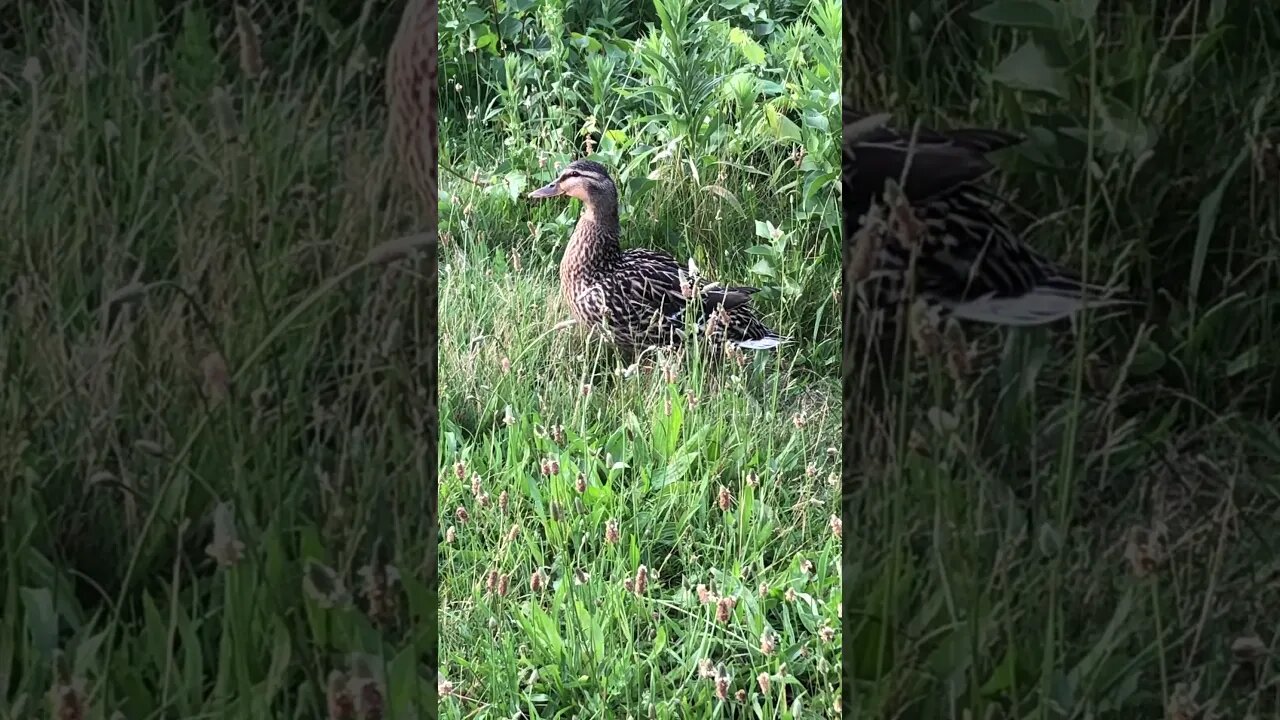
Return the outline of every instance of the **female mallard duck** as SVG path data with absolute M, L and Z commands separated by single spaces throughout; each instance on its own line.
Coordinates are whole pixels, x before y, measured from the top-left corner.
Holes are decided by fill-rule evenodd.
M 786 341 L 768 328 L 753 314 L 749 298 L 758 288 L 741 286 L 695 285 L 696 279 L 674 258 L 662 252 L 640 249 L 621 250 L 617 189 L 604 166 L 594 161 L 576 160 L 563 169 L 555 181 L 529 194 L 532 199 L 568 196 L 582 201 L 584 208 L 560 263 L 561 289 L 575 320 L 593 329 L 604 330 L 619 348 L 628 353 L 645 347 L 678 345 L 684 338 L 687 300 L 698 296 L 695 330 L 704 330 L 714 348 L 726 343 L 745 349 L 771 349 Z
M 1000 199 L 981 182 L 995 168 L 985 155 L 1020 143 L 1022 138 L 999 130 L 977 129 L 897 131 L 884 125 L 887 115 L 869 116 L 847 113 L 844 118 L 844 196 L 846 264 L 862 284 L 858 298 L 867 310 L 886 310 L 901 303 L 913 284 L 915 296 L 935 308 L 958 319 L 1005 325 L 1038 325 L 1069 317 L 1083 308 L 1119 304 L 1107 288 L 1082 282 L 1078 274 L 1053 262 L 1029 247 L 1000 214 Z M 908 232 L 890 233 L 867 227 L 859 233 L 873 206 L 879 201 L 889 180 L 896 181 L 908 209 Z

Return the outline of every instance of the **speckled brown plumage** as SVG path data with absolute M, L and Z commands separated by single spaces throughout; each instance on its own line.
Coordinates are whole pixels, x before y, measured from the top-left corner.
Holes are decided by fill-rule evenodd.
M 621 250 L 616 186 L 603 166 L 593 161 L 578 160 L 565 167 L 554 182 L 529 194 L 534 198 L 569 196 L 581 200 L 585 206 L 560 263 L 561 291 L 575 319 L 593 330 L 602 331 L 623 351 L 631 352 L 648 347 L 678 345 L 685 339 L 690 300 L 697 299 L 691 319 L 712 348 L 720 348 L 726 343 L 748 349 L 770 349 L 786 341 L 768 328 L 755 316 L 749 301 L 756 288 L 707 284 L 665 252 L 640 249 Z
M 864 312 L 890 311 L 913 297 L 959 319 L 1006 325 L 1037 325 L 1068 317 L 1088 305 L 1095 307 L 1111 303 L 1108 288 L 1083 283 L 1077 274 L 1036 252 L 1004 219 L 1001 199 L 982 182 L 994 168 L 986 154 L 1021 143 L 1019 136 L 996 130 L 968 128 L 942 132 L 925 128 L 901 132 L 883 124 L 886 118 L 845 113 L 844 199 L 846 266 L 858 276 L 857 298 Z M 890 180 L 900 186 L 899 215 L 886 219 L 883 212 L 867 214 L 880 204 Z

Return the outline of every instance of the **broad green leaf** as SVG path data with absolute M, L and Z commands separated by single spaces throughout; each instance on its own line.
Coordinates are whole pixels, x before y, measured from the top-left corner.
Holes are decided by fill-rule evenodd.
M 1079 20 L 1087 22 L 1091 21 L 1095 18 L 1099 4 L 1099 0 L 1067 0 L 1065 4 L 1068 11 L 1071 15 Z
M 1045 0 L 997 0 L 971 13 L 972 18 L 992 25 L 1025 29 L 1059 29 L 1061 24 L 1057 17 L 1056 7 Z
M 799 127 L 791 120 L 771 105 L 766 105 L 766 118 L 770 128 L 777 138 L 802 144 L 802 133 Z
M 729 36 L 730 42 L 741 52 L 748 62 L 758 66 L 764 64 L 767 54 L 762 46 L 741 29 L 736 27 L 731 29 Z
M 830 125 L 826 116 L 814 109 L 805 109 L 803 116 L 804 124 L 809 127 L 825 132 L 829 131 Z
M 512 171 L 505 175 L 504 180 L 508 195 L 513 202 L 518 202 L 527 186 L 527 177 L 524 172 Z
M 1014 685 L 1017 670 L 1015 649 L 1012 645 L 1007 648 L 1001 661 L 992 672 L 986 683 L 981 687 L 980 692 L 986 696 L 1002 695 Z
M 1028 41 L 1010 54 L 991 72 L 992 79 L 1013 89 L 1046 93 L 1064 99 L 1069 97 L 1069 89 L 1067 78 L 1064 72 L 1050 64 L 1043 49 L 1033 42 Z
M 52 594 L 48 588 L 21 587 L 19 593 L 25 612 L 26 624 L 32 643 L 41 656 L 49 658 L 57 648 L 58 625 Z

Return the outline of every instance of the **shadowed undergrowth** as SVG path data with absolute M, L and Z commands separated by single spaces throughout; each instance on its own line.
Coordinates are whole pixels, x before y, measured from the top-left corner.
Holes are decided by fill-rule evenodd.
M 1269 48 L 1280 38 L 1280 17 L 1270 7 L 1178 2 L 1160 10 L 1036 2 L 973 2 L 944 13 L 931 3 L 874 3 L 847 16 L 845 88 L 855 107 L 894 112 L 897 122 L 943 126 L 986 125 L 1024 132 L 1028 142 L 1005 157 L 996 183 L 1017 203 L 1032 244 L 1099 279 L 1126 284 L 1145 303 L 1136 310 L 1087 317 L 1081 326 L 1001 333 L 966 327 L 967 337 L 917 349 L 917 371 L 901 413 L 875 418 L 858 427 L 846 491 L 846 569 L 846 691 L 856 712 L 868 717 L 1265 717 L 1280 708 L 1275 660 L 1277 624 L 1264 610 L 1276 600 L 1275 540 L 1280 470 L 1276 352 L 1278 186 L 1274 137 L 1280 118 Z

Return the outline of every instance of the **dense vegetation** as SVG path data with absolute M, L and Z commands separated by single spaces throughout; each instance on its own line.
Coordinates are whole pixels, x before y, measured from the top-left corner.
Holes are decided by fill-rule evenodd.
M 384 152 L 383 61 L 400 8 L 342 17 L 348 3 L 264 4 L 233 14 L 229 3 L 133 1 L 105 3 L 7 3 L 0 57 L 0 161 L 6 190 L 0 200 L 0 487 L 0 718 L 185 717 L 274 718 L 421 717 L 434 707 L 435 602 L 424 583 L 430 525 L 424 515 L 437 461 L 427 439 L 426 341 L 419 334 L 424 283 L 419 260 L 383 263 L 379 245 L 425 225 Z
M 1273 4 L 1194 2 L 1136 4 L 1073 0 L 1004 0 L 951 3 L 906 0 L 857 4 L 846 19 L 844 86 L 855 107 L 893 112 L 899 124 L 984 125 L 1024 132 L 1029 141 L 1004 157 L 998 183 L 1023 211 L 1032 243 L 1100 281 L 1124 283 L 1145 303 L 1139 308 L 1087 317 L 1080 326 L 1030 332 L 969 331 L 967 362 L 926 356 L 888 452 L 864 447 L 854 454 L 846 515 L 845 638 L 848 703 L 864 717 L 1110 718 L 1273 717 L 1280 709 L 1276 614 L 1280 575 L 1275 560 L 1280 527 L 1280 332 L 1280 189 L 1275 49 L 1280 43 L 1280 10 Z
M 445 717 L 730 717 L 817 717 L 831 711 L 838 695 L 839 549 L 837 509 L 839 213 L 839 4 L 830 0 L 705 5 L 684 0 L 653 2 L 443 3 L 441 13 L 441 334 L 442 510 L 447 536 L 441 547 L 441 663 L 452 693 L 440 703 Z M 574 328 L 556 329 L 569 312 L 559 295 L 557 266 L 579 211 L 572 201 L 532 204 L 523 195 L 550 180 L 569 159 L 590 154 L 608 166 L 621 188 L 623 247 L 649 247 L 694 260 L 711 278 L 763 287 L 755 301 L 771 326 L 796 339 L 782 350 L 709 366 L 694 352 L 646 358 L 627 368 L 613 350 Z

